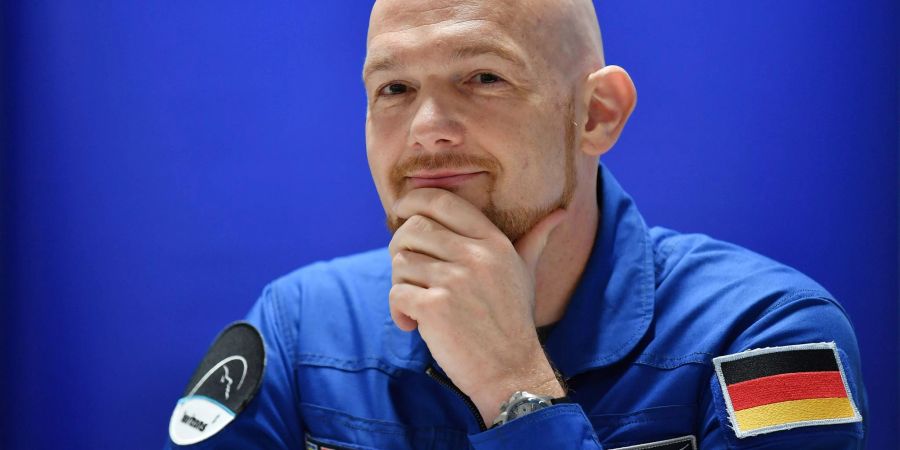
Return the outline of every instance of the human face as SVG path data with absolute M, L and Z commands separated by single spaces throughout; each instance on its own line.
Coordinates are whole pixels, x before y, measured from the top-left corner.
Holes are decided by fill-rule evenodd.
M 482 210 L 490 220 L 514 242 L 538 221 L 555 208 L 568 206 L 575 189 L 574 155 L 577 144 L 572 87 L 551 63 L 545 48 L 528 33 L 537 19 L 525 8 L 516 8 L 516 1 L 454 2 L 443 0 L 379 0 L 373 10 L 364 75 L 368 99 L 366 130 L 369 165 L 392 232 L 402 223 L 391 211 L 392 205 L 414 188 L 437 187 L 453 191 Z

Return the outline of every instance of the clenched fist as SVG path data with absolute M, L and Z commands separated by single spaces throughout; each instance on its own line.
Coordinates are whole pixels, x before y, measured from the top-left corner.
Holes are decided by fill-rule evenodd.
M 535 328 L 535 270 L 549 235 L 565 217 L 565 210 L 556 210 L 544 218 L 514 244 L 476 207 L 458 195 L 443 189 L 423 188 L 411 191 L 394 205 L 393 213 L 406 221 L 395 233 L 389 247 L 393 270 L 390 309 L 393 320 L 402 330 L 411 331 L 418 328 L 432 355 L 454 384 L 471 398 L 487 423 L 497 415 L 499 406 L 517 389 L 560 398 L 565 394 L 558 382 L 538 340 Z

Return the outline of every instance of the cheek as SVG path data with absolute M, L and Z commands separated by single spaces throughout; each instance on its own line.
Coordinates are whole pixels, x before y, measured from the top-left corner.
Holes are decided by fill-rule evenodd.
M 405 141 L 403 135 L 395 131 L 399 128 L 391 126 L 383 120 L 374 121 L 370 117 L 366 123 L 366 154 L 372 178 L 379 196 L 386 209 L 396 198 L 396 194 L 393 190 L 390 178 L 391 170 L 397 163 L 403 150 Z
M 498 202 L 523 205 L 545 205 L 558 199 L 564 189 L 566 153 L 564 135 L 558 124 L 554 126 L 546 122 L 553 119 L 561 123 L 561 118 L 548 118 L 542 123 L 533 119 L 525 126 L 519 127 L 516 134 L 509 137 L 502 145 L 504 150 L 501 163 L 505 169 L 503 179 L 495 194 L 495 198 Z

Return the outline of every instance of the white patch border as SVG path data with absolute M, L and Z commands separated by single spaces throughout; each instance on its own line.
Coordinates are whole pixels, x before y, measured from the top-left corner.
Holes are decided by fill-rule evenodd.
M 726 405 L 729 421 L 738 439 L 808 426 L 830 425 L 861 422 L 862 418 L 855 401 L 847 380 L 842 361 L 837 351 L 836 342 L 820 342 L 794 345 L 760 348 L 714 358 L 713 362 L 720 387 Z M 837 364 L 847 396 L 855 416 L 846 418 L 810 420 L 770 426 L 748 431 L 742 431 L 738 426 L 732 401 L 729 394 L 722 369 L 722 363 L 733 361 L 764 354 L 785 352 L 812 349 L 828 349 L 832 351 Z
M 214 399 L 200 395 L 189 395 L 179 400 L 171 416 L 169 426 L 169 436 L 173 443 L 182 446 L 192 445 L 204 441 L 220 432 L 236 418 L 236 414 L 228 408 Z M 207 422 L 207 427 L 202 431 L 192 429 L 180 420 L 178 416 L 186 414 L 188 406 L 204 409 L 209 413 L 216 413 L 221 414 L 216 419 L 224 415 L 220 422 Z
M 676 443 L 688 441 L 691 446 L 691 450 L 697 450 L 696 435 L 686 435 L 680 437 L 659 441 L 649 443 L 617 448 L 610 450 L 632 450 L 651 449 Z

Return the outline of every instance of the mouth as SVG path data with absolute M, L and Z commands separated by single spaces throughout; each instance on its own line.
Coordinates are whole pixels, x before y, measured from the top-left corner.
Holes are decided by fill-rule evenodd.
M 410 187 L 414 189 L 419 188 L 442 188 L 447 189 L 457 187 L 482 175 L 487 175 L 486 171 L 433 171 L 429 172 L 418 172 L 406 177 L 406 179 L 409 183 Z

